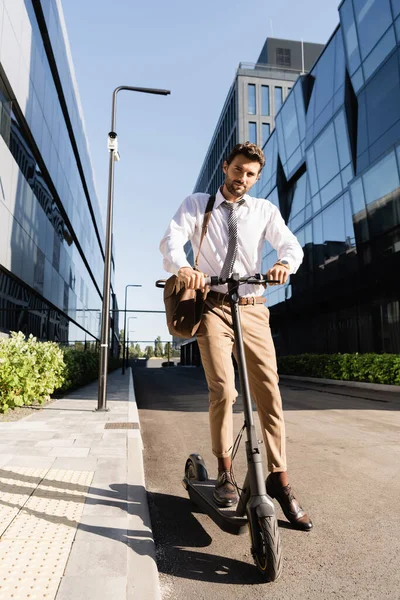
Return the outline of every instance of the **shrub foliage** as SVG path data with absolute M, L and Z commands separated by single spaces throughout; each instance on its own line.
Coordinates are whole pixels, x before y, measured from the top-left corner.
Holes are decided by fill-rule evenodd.
M 47 400 L 57 387 L 62 384 L 65 367 L 62 350 L 54 342 L 39 342 L 31 334 L 27 340 L 22 332 L 12 332 L 11 337 L 0 341 L 0 412 L 6 412 L 9 408 L 37 403 L 42 403 Z
M 356 354 L 307 354 L 278 357 L 278 369 L 281 374 L 340 380 L 385 384 L 400 385 L 400 356 L 395 354 Z
M 98 377 L 99 363 L 99 354 L 93 350 L 79 350 L 68 348 L 60 348 L 55 342 L 40 342 L 31 335 L 26 339 L 22 332 L 12 332 L 10 338 L 0 340 L 0 412 L 5 412 L 19 406 L 27 406 L 37 403 L 41 404 L 49 398 L 54 392 L 63 393 L 75 389 L 92 381 Z M 117 368 L 120 363 L 119 359 L 109 358 L 109 371 Z

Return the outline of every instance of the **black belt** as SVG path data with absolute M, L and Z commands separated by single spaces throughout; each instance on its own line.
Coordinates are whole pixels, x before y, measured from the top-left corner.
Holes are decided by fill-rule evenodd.
M 264 303 L 266 302 L 266 298 L 262 296 L 251 296 L 247 297 L 239 297 L 238 305 L 252 305 Z M 225 293 L 216 292 L 210 289 L 207 296 L 218 302 L 218 303 L 229 304 L 229 294 Z

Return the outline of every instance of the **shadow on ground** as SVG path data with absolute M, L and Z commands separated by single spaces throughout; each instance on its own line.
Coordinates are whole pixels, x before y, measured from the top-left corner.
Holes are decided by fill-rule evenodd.
M 202 368 L 195 368 L 177 367 L 169 369 L 139 369 L 133 368 L 136 399 L 140 409 L 153 410 L 193 412 L 208 412 L 208 389 Z M 282 380 L 281 387 L 284 410 L 350 409 L 369 410 L 388 410 L 392 411 L 400 409 L 400 394 L 396 393 L 330 385 L 288 380 Z M 235 413 L 243 411 L 240 395 L 233 408 Z M 236 390 L 241 389 L 236 376 Z
M 157 493 L 148 493 L 149 504 L 152 522 L 163 523 L 158 527 L 152 529 L 155 537 L 157 565 L 160 572 L 177 577 L 193 580 L 216 583 L 249 585 L 260 584 L 262 579 L 255 566 L 245 562 L 205 552 L 196 551 L 192 548 L 206 548 L 211 545 L 212 539 L 192 513 L 199 512 L 196 506 L 188 499 L 170 495 Z M 234 536 L 231 536 L 234 543 Z

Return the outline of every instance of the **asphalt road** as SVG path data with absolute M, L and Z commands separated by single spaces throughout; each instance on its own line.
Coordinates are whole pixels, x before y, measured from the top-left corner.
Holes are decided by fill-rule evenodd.
M 276 583 L 262 583 L 252 561 L 248 535 L 234 536 L 221 532 L 206 515 L 198 513 L 181 484 L 186 457 L 192 452 L 202 452 L 210 475 L 215 476 L 216 462 L 210 451 L 207 392 L 202 369 L 181 367 L 157 368 L 161 361 L 148 361 L 150 368 L 134 368 L 134 378 L 144 444 L 145 471 L 163 600 L 225 600 L 229 599 L 276 600 L 363 600 L 400 599 L 400 397 L 395 394 L 291 382 L 281 386 L 285 412 L 290 480 L 301 502 L 313 519 L 314 529 L 310 534 L 293 530 L 277 507 L 284 556 L 284 568 L 282 578 Z M 235 472 L 239 481 L 245 473 L 243 441 L 235 463 Z M 243 421 L 240 398 L 234 407 L 235 431 L 239 431 Z

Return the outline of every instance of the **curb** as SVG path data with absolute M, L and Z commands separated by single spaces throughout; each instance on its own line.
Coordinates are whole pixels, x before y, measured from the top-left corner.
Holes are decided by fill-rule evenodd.
M 155 553 L 155 547 L 151 524 L 145 480 L 143 456 L 143 445 L 140 428 L 140 423 L 133 383 L 133 375 L 132 368 L 129 369 L 128 421 L 138 425 L 136 429 L 128 430 L 127 449 L 128 467 L 127 472 L 128 494 L 128 500 L 133 501 L 140 506 L 139 515 L 131 515 L 128 534 L 133 536 L 130 545 L 134 551 L 130 555 L 128 559 L 128 575 L 127 600 L 161 600 L 160 582 Z
M 400 394 L 400 386 L 395 385 L 383 384 L 378 384 L 362 382 L 358 382 L 342 380 L 337 380 L 317 378 L 310 377 L 294 376 L 280 374 L 279 376 L 280 380 L 294 380 L 301 381 L 310 382 L 318 384 L 322 384 L 342 386 L 366 389 L 378 391 L 396 393 L 396 392 Z

